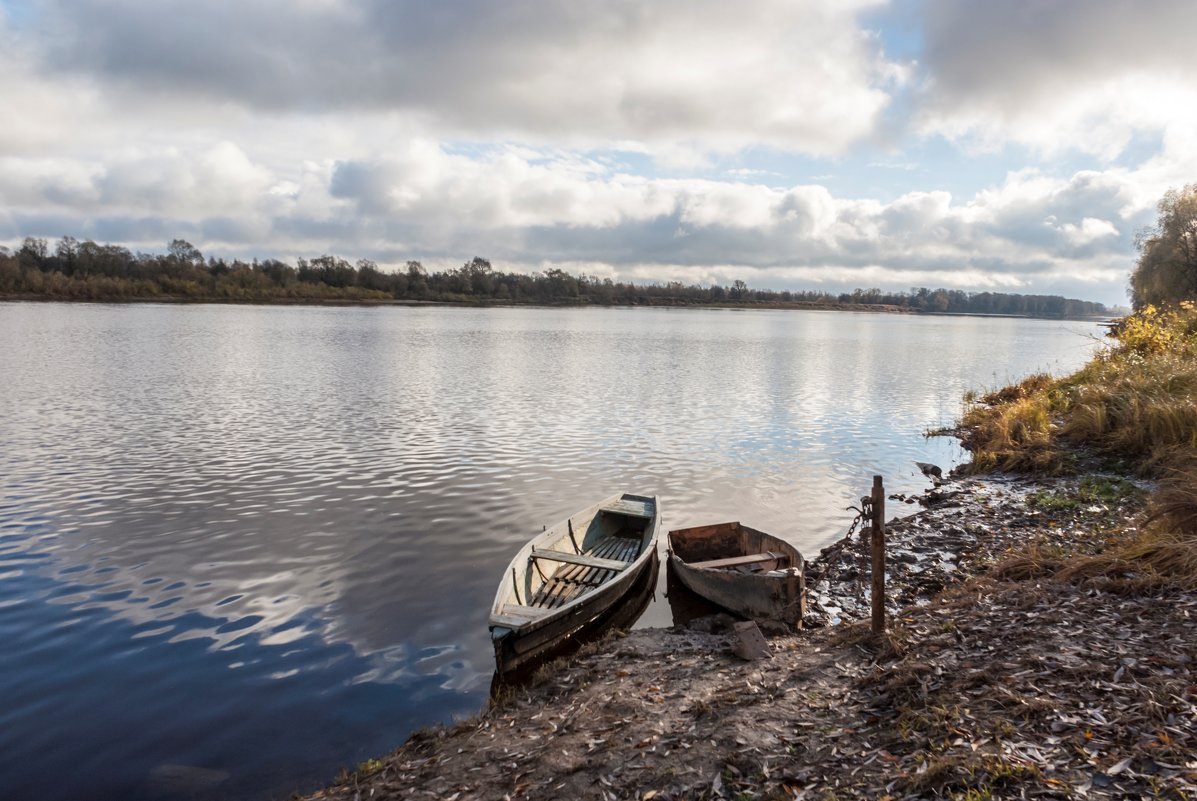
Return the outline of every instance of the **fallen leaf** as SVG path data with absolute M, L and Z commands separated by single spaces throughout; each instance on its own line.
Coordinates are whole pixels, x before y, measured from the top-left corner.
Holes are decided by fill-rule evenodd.
M 1111 775 L 1112 776 L 1117 775 L 1123 772 L 1130 766 L 1133 758 L 1129 758 L 1124 759 L 1105 771 L 1107 775 Z

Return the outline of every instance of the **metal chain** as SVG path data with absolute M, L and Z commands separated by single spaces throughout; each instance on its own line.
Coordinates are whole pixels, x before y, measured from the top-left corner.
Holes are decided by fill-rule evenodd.
M 871 522 L 872 516 L 872 505 L 870 496 L 863 496 L 860 501 L 860 506 L 850 505 L 845 507 L 845 511 L 856 511 L 856 514 L 843 538 L 832 545 L 828 549 L 820 560 L 820 572 L 812 577 L 812 583 L 817 583 L 829 577 L 844 549 L 851 541 L 853 535 L 863 522 Z

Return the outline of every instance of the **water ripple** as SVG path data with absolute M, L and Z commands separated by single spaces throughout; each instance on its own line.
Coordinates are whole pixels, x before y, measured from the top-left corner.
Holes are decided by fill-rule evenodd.
M 881 472 L 896 492 L 923 486 L 913 460 L 949 463 L 959 455 L 948 441 L 923 441 L 921 431 L 954 419 L 964 389 L 993 386 L 1034 370 L 1067 370 L 1087 358 L 1093 326 L 1014 320 L 768 312 L 745 314 L 663 310 L 357 309 L 0 304 L 0 619 L 0 748 L 10 767 L 0 777 L 0 797 L 147 798 L 146 777 L 160 764 L 189 764 L 229 772 L 219 798 L 281 797 L 391 747 L 413 728 L 477 708 L 493 665 L 484 623 L 496 580 L 514 549 L 536 531 L 602 496 L 627 488 L 660 494 L 668 527 L 737 517 L 812 550 L 844 531 L 845 507 Z M 669 609 L 657 601 L 642 620 L 668 624 Z

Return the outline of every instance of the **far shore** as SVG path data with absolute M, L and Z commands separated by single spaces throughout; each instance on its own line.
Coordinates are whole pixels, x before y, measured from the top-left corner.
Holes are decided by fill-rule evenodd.
M 109 304 L 135 304 L 312 306 L 503 308 L 639 308 L 750 311 L 772 310 L 825 311 L 955 317 L 985 317 L 1050 320 L 1097 321 L 1109 320 L 1110 316 L 1071 317 L 955 312 L 931 312 L 890 304 L 829 303 L 807 302 L 685 303 L 663 300 L 632 304 L 518 302 L 494 300 L 471 301 L 361 298 L 301 298 L 279 297 L 231 298 L 220 297 L 146 296 L 85 298 L 22 293 L 18 294 L 0 294 L 0 302 Z

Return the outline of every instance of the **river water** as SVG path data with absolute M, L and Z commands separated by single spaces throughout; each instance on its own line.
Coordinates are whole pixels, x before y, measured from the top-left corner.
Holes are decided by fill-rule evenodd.
M 660 496 L 665 528 L 735 519 L 788 538 L 809 554 L 843 533 L 851 515 L 842 510 L 883 474 L 891 491 L 917 492 L 927 485 L 914 460 L 951 464 L 962 457 L 954 441 L 922 434 L 956 418 L 966 389 L 990 388 L 1037 371 L 1068 372 L 1095 349 L 1099 330 L 1090 323 L 823 312 L 608 309 L 325 308 L 4 303 L 0 316 L 0 799 L 269 798 L 318 786 L 344 767 L 390 750 L 418 726 L 472 714 L 484 703 L 493 667 L 485 618 L 511 553 L 540 528 L 621 489 Z M 672 617 L 663 584 L 639 625 L 668 625 Z

